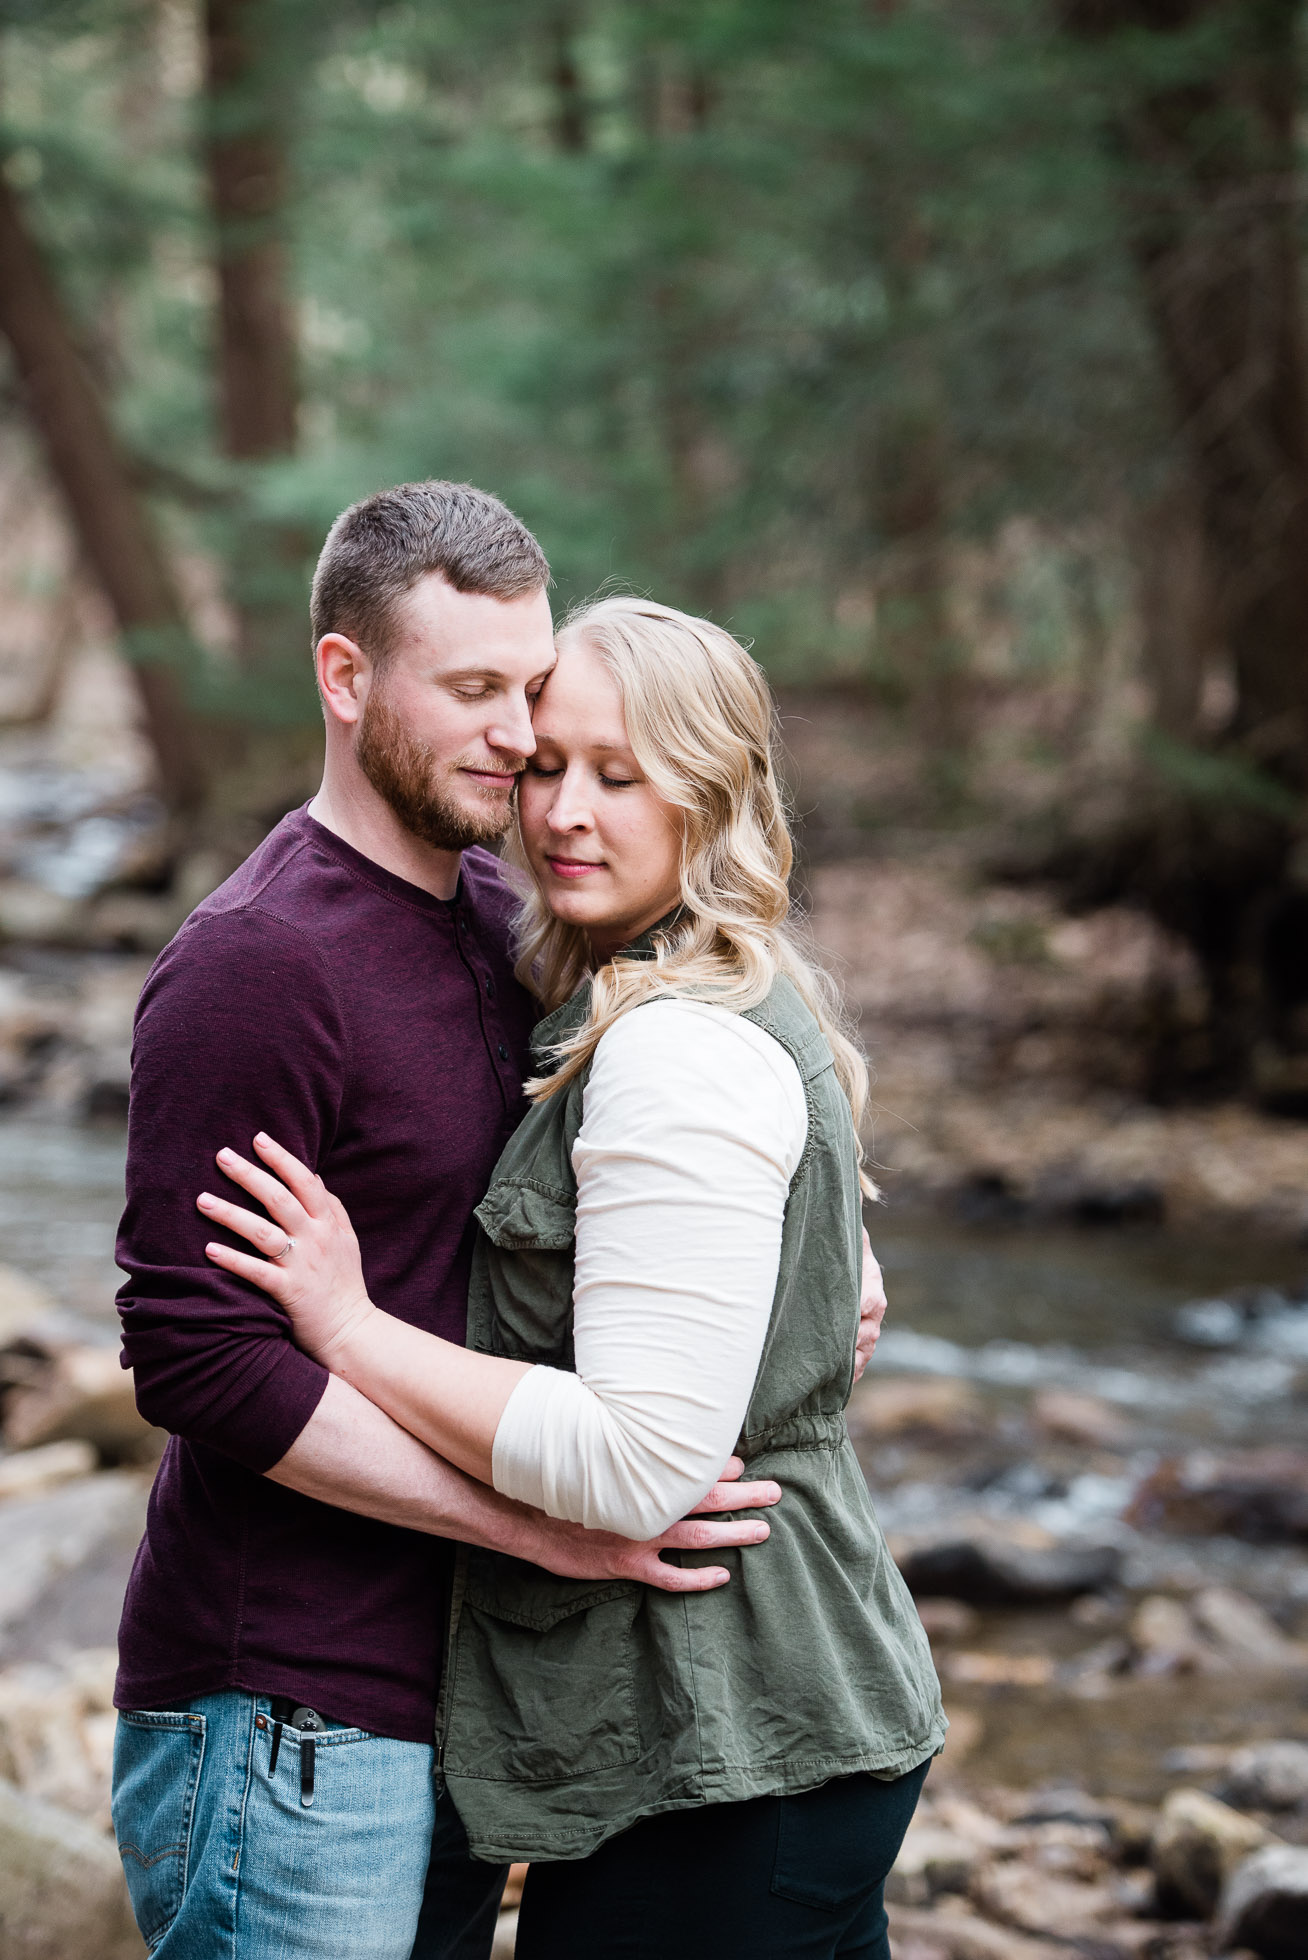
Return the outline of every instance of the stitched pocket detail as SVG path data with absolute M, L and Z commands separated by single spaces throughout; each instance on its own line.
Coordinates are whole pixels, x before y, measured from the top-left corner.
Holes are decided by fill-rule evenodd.
M 445 1761 L 450 1772 L 471 1778 L 527 1784 L 560 1782 L 638 1759 L 641 1749 L 634 1667 L 633 1623 L 640 1603 L 639 1588 L 626 1581 L 593 1586 L 562 1580 L 501 1556 L 473 1552 L 451 1661 L 450 1712 Z
M 186 1890 L 194 1809 L 206 1738 L 206 1717 L 188 1712 L 121 1712 L 115 1741 L 113 1822 L 133 1912 L 148 1947 L 153 1949 L 165 1935 L 179 1912 Z

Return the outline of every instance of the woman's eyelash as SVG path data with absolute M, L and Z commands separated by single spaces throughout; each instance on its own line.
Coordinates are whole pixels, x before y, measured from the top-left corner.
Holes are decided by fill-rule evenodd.
M 563 774 L 562 767 L 548 767 L 537 762 L 529 762 L 526 772 L 538 778 L 548 779 Z M 636 779 L 621 779 L 612 777 L 600 772 L 599 780 L 604 786 L 617 789 L 635 786 Z

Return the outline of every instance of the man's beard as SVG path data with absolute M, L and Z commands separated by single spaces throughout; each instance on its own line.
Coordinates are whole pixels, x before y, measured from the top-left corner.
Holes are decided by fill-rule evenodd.
M 460 803 L 437 775 L 437 768 L 428 746 L 411 735 L 400 718 L 375 689 L 364 706 L 355 753 L 361 769 L 407 830 L 422 841 L 443 851 L 459 851 L 498 840 L 507 829 L 511 814 L 510 800 L 485 791 L 486 807 L 481 813 Z M 451 777 L 462 767 L 486 766 L 479 757 L 465 757 L 446 766 Z M 503 769 L 521 770 L 522 758 L 504 758 Z

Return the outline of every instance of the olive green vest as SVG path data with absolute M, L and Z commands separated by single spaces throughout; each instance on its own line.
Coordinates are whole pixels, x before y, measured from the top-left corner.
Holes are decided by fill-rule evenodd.
M 642 1817 L 658 1811 L 804 1790 L 857 1770 L 892 1779 L 938 1751 L 946 1728 L 927 1640 L 880 1530 L 845 1425 L 861 1293 L 861 1206 L 850 1112 L 823 1035 L 793 986 L 781 979 L 747 1018 L 776 1038 L 795 1060 L 805 1087 L 809 1135 L 789 1191 L 771 1321 L 738 1449 L 750 1477 L 774 1477 L 784 1489 L 767 1543 L 740 1551 L 679 1554 L 683 1563 L 723 1563 L 733 1572 L 729 1585 L 702 1595 L 671 1595 L 632 1583 L 569 1581 L 495 1551 L 463 1550 L 457 1562 L 447 1664 L 438 1719 L 441 1768 L 479 1859 L 577 1859 Z M 588 1068 L 561 1092 L 532 1108 L 505 1149 L 481 1206 L 470 1293 L 468 1343 L 474 1349 L 571 1370 L 576 1184 L 571 1162 Z M 532 1044 L 537 1064 L 586 1014 L 586 989 L 538 1026 Z

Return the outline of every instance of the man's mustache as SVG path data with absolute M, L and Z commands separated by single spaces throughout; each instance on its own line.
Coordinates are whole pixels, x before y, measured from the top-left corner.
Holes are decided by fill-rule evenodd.
M 526 769 L 528 758 L 519 755 L 513 756 L 501 754 L 489 759 L 482 757 L 467 756 L 459 758 L 452 766 L 455 770 L 468 770 L 486 773 L 512 773 L 517 779 Z

